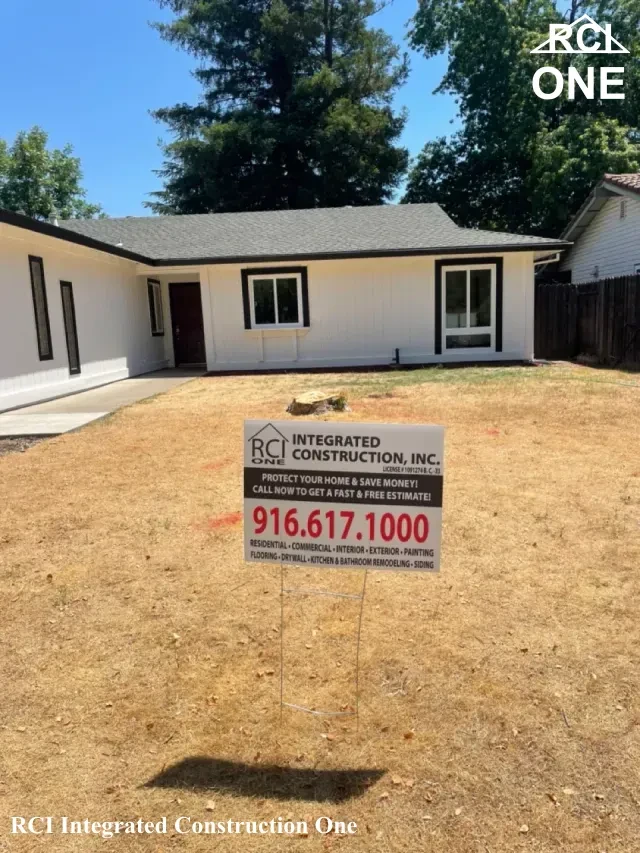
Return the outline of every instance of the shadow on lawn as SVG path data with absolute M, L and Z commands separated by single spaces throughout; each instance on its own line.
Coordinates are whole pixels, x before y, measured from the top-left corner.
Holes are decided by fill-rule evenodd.
M 255 765 L 199 756 L 185 758 L 185 759 L 163 770 L 143 786 L 149 788 L 174 788 L 204 790 L 214 789 L 239 796 L 338 803 L 362 794 L 387 772 L 379 769 L 319 770 L 287 767 L 275 765 Z

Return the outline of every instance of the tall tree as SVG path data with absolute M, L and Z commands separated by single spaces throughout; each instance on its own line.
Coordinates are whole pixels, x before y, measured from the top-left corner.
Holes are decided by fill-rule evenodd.
M 165 186 L 148 205 L 157 213 L 190 213 L 373 204 L 388 200 L 406 172 L 408 152 L 397 144 L 405 122 L 405 114 L 392 111 L 392 96 L 407 76 L 407 61 L 387 34 L 369 25 L 371 17 L 378 10 L 375 0 L 158 0 L 178 16 L 172 23 L 156 25 L 163 38 L 189 51 L 201 61 L 194 75 L 204 88 L 198 105 L 181 104 L 156 111 L 155 117 L 167 123 L 176 138 L 165 147 L 165 166 L 159 171 Z
M 48 219 L 55 216 L 62 219 L 79 218 L 90 218 L 102 215 L 101 206 L 87 203 L 85 190 L 81 187 L 82 173 L 79 158 L 74 157 L 72 147 L 68 144 L 62 149 L 47 149 L 48 136 L 45 131 L 36 126 L 30 130 L 19 132 L 11 146 L 0 138 L 0 206 L 15 212 L 20 212 L 37 219 Z
M 640 169 L 640 133 L 638 129 L 640 97 L 640 67 L 636 57 L 640 44 L 640 3 L 636 0 L 601 0 L 597 3 L 574 0 L 565 16 L 553 0 L 420 0 L 411 35 L 413 45 L 431 56 L 448 50 L 448 69 L 438 89 L 456 96 L 463 125 L 457 134 L 428 143 L 411 168 L 404 202 L 441 200 L 445 208 L 461 225 L 490 227 L 557 235 L 604 172 L 633 172 Z M 540 100 L 532 90 L 532 77 L 539 66 L 554 65 L 565 74 L 570 63 L 586 74 L 586 66 L 625 65 L 625 100 L 588 100 L 580 94 L 572 101 L 564 94 L 556 100 Z M 529 52 L 547 38 L 550 22 L 573 21 L 586 12 L 602 22 L 612 22 L 614 35 L 632 52 L 628 55 L 548 55 Z

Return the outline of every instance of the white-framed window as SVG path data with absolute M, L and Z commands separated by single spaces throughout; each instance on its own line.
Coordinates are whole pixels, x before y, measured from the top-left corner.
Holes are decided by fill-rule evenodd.
M 284 271 L 280 273 L 258 274 L 248 276 L 249 301 L 251 324 L 251 328 L 260 329 L 275 329 L 298 328 L 304 326 L 302 288 L 302 274 Z
M 160 281 L 149 279 L 147 281 L 149 305 L 150 314 L 151 332 L 153 336 L 164 336 L 164 322 L 162 300 L 161 286 Z
M 445 267 L 443 273 L 443 290 L 442 309 L 443 337 L 444 351 L 473 350 L 484 351 L 495 348 L 496 298 L 496 266 L 491 264 L 477 264 L 479 265 L 451 266 Z

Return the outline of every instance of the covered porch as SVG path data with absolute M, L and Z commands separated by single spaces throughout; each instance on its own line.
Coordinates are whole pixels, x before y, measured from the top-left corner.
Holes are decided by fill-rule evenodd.
M 205 370 L 214 357 L 210 351 L 212 346 L 212 325 L 208 281 L 206 268 L 192 267 L 164 268 L 139 266 L 138 273 L 141 283 L 147 287 L 152 335 L 163 338 L 164 354 L 168 366 L 172 368 L 199 369 Z

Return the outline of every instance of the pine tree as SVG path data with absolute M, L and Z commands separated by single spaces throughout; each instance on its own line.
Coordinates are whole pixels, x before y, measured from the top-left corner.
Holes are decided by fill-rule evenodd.
M 174 22 L 156 25 L 163 38 L 187 50 L 201 61 L 195 74 L 203 89 L 198 105 L 181 104 L 155 112 L 157 118 L 167 123 L 176 138 L 165 147 L 165 166 L 159 171 L 165 186 L 148 205 L 157 213 L 191 213 L 377 204 L 389 199 L 406 171 L 408 156 L 397 143 L 407 117 L 392 110 L 392 96 L 407 76 L 407 60 L 384 31 L 370 27 L 369 20 L 376 10 L 375 0 L 159 0 L 176 14 Z

